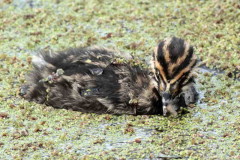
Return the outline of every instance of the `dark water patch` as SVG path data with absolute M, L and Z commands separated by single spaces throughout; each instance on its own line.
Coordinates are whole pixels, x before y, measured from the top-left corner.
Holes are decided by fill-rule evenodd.
M 204 65 L 200 67 L 199 68 L 201 73 L 212 73 L 213 75 L 224 74 L 225 72 L 225 71 L 217 69 L 211 69 L 205 65 Z
M 221 74 L 228 76 L 230 78 L 234 78 L 232 79 L 240 81 L 240 70 L 235 69 L 235 70 L 231 72 L 227 72 L 223 70 L 219 69 L 212 69 L 206 66 L 207 65 L 203 65 L 199 67 L 199 72 L 202 73 L 210 73 L 214 76 Z

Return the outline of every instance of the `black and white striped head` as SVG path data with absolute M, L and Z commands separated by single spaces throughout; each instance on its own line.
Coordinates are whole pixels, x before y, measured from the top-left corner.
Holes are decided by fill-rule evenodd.
M 163 112 L 165 113 L 166 108 L 173 99 L 181 93 L 183 87 L 192 81 L 192 73 L 191 75 L 192 70 L 196 65 L 197 60 L 195 55 L 193 53 L 193 47 L 191 46 L 185 41 L 179 38 L 171 37 L 172 38 L 167 38 L 158 44 L 158 45 L 155 49 L 153 56 L 153 70 L 156 80 L 158 83 L 158 89 L 162 96 L 163 105 Z

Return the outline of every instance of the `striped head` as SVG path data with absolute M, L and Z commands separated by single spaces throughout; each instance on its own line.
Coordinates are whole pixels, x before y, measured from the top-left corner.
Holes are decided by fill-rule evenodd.
M 195 55 L 193 53 L 193 47 L 189 45 L 186 41 L 175 37 L 171 37 L 173 38 L 168 38 L 159 43 L 157 47 L 155 48 L 153 56 L 153 70 L 158 86 L 159 93 L 162 95 L 163 109 L 163 113 L 165 116 L 168 111 L 168 107 L 177 96 L 182 92 L 182 88 L 192 81 L 192 70 L 196 65 L 197 60 Z

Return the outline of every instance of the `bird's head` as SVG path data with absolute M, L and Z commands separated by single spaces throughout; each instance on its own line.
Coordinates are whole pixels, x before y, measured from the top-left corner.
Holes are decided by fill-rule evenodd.
M 172 38 L 167 38 L 160 42 L 157 47 L 156 46 L 153 54 L 152 65 L 153 74 L 158 85 L 157 89 L 162 97 L 163 107 L 163 113 L 165 116 L 168 112 L 172 113 L 173 100 L 178 97 L 178 95 L 182 92 L 182 88 L 192 81 L 192 71 L 195 66 L 197 61 L 196 56 L 192 53 L 194 52 L 193 47 L 183 40 L 175 37 L 170 37 Z M 173 109 L 177 110 L 178 108 Z

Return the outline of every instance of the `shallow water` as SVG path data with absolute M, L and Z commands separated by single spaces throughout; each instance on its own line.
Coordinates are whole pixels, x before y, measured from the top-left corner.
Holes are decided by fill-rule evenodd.
M 186 2 L 179 1 L 171 2 L 117 1 L 77 1 L 73 3 L 69 1 L 32 0 L 13 0 L 12 4 L 1 5 L 0 24 L 1 31 L 0 44 L 0 60 L 0 112 L 7 113 L 0 115 L 0 159 L 55 159 L 79 159 L 83 158 L 96 159 L 104 158 L 131 159 L 158 159 L 159 155 L 178 155 L 185 159 L 239 159 L 239 146 L 240 108 L 239 104 L 240 98 L 239 91 L 240 83 L 225 75 L 229 72 L 234 72 L 239 63 L 237 31 L 240 24 L 232 20 L 237 18 L 238 4 L 233 1 L 215 2 L 210 1 Z M 148 62 L 154 46 L 164 37 L 174 35 L 185 38 L 196 46 L 196 52 L 200 59 L 207 60 L 210 67 L 215 68 L 223 68 L 225 72 L 202 67 L 197 80 L 197 87 L 200 93 L 199 103 L 194 108 L 188 108 L 189 112 L 176 118 L 157 116 L 123 116 L 84 114 L 77 112 L 53 109 L 45 106 L 27 102 L 18 97 L 19 87 L 26 81 L 24 76 L 30 69 L 29 56 L 34 50 L 47 49 L 60 50 L 72 47 L 81 46 L 98 45 L 118 49 L 134 55 L 138 58 L 144 59 Z

